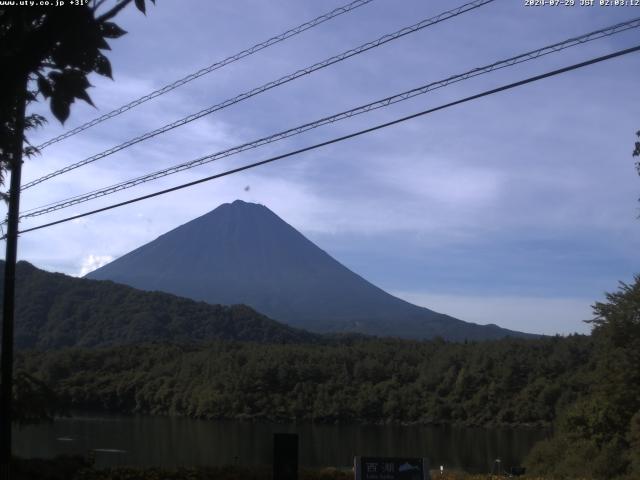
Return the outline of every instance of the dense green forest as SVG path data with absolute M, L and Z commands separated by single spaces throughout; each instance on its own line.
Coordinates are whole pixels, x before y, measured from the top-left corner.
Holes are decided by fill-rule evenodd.
M 270 344 L 223 342 L 201 345 L 152 344 L 95 349 L 68 349 L 57 351 L 21 353 L 17 365 L 54 388 L 67 405 L 74 408 L 210 418 L 293 420 L 328 422 L 394 422 L 455 423 L 469 425 L 531 425 L 548 424 L 587 389 L 586 366 L 593 346 L 589 337 L 573 336 L 568 338 L 555 337 L 535 340 L 507 339 L 501 341 L 460 344 L 440 341 L 418 342 L 385 339 L 337 340 L 321 345 Z
M 23 262 L 18 273 L 22 292 L 30 288 L 30 297 L 18 297 L 17 343 L 22 348 L 17 357 L 16 405 L 20 422 L 34 421 L 65 409 L 76 409 L 164 415 L 180 415 L 216 419 L 252 419 L 286 421 L 452 424 L 482 426 L 553 425 L 553 436 L 536 447 L 528 458 L 531 471 L 553 478 L 611 478 L 640 476 L 640 277 L 594 306 L 593 335 L 455 343 L 438 340 L 424 342 L 351 336 L 320 336 L 279 324 L 244 306 L 214 306 L 156 292 L 143 292 L 109 282 L 87 281 L 41 271 Z
M 553 425 L 553 436 L 535 446 L 527 462 L 532 472 L 548 478 L 640 478 L 640 276 L 633 285 L 622 285 L 619 291 L 608 295 L 606 302 L 594 305 L 593 335 L 456 343 L 435 340 L 426 342 L 368 338 L 326 338 L 308 343 L 270 344 L 254 342 L 218 341 L 205 344 L 154 343 L 89 349 L 85 348 L 19 352 L 16 366 L 41 385 L 49 385 L 65 408 L 221 419 L 334 422 L 452 423 L 464 425 L 501 426 Z
M 43 271 L 26 262 L 19 262 L 17 266 L 16 283 L 16 319 L 15 344 L 18 349 L 53 349 L 75 346 L 94 347 L 157 341 L 190 342 L 216 339 L 282 343 L 319 341 L 320 336 L 276 322 L 244 305 L 226 306 L 206 304 L 159 292 L 147 292 L 111 282 L 81 279 Z M 0 289 L 3 283 L 4 262 L 0 262 Z

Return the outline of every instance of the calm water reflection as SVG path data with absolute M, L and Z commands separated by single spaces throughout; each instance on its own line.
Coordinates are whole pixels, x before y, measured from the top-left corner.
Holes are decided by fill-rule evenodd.
M 226 422 L 160 417 L 88 417 L 60 418 L 52 424 L 23 427 L 14 431 L 14 450 L 17 455 L 25 457 L 51 457 L 59 454 L 78 453 L 96 450 L 96 461 L 99 466 L 131 465 L 146 466 L 198 466 L 240 463 L 244 465 L 264 465 L 270 463 L 272 452 L 272 434 L 280 432 L 298 433 L 300 437 L 300 464 L 304 466 L 350 466 L 354 455 L 377 456 L 427 456 L 432 466 L 439 465 L 475 472 L 488 472 L 496 458 L 501 458 L 504 466 L 519 465 L 534 443 L 545 436 L 544 430 L 519 429 L 515 430 L 409 426 L 351 426 Z

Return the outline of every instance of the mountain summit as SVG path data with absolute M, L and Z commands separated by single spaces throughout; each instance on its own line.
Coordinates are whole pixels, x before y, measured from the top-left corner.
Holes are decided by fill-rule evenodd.
M 437 336 L 452 340 L 473 339 L 488 339 L 526 335 L 490 325 L 484 326 L 466 322 L 408 303 L 385 292 L 342 265 L 263 205 L 236 200 L 174 229 L 87 275 L 91 279 L 110 280 L 145 290 L 157 290 L 214 304 L 246 304 L 275 319 L 294 326 L 320 332 L 356 332 L 384 336 L 397 336 L 407 338 L 431 338 Z

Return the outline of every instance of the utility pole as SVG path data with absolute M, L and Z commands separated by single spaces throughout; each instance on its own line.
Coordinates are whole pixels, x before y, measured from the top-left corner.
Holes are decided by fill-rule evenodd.
M 17 257 L 18 223 L 22 162 L 25 121 L 26 98 L 28 79 L 28 75 L 24 74 L 23 78 L 12 85 L 15 89 L 14 97 L 16 102 L 14 129 L 14 143 L 9 161 L 11 173 L 8 212 L 8 222 L 6 240 L 6 250 L 4 280 L 2 330 L 2 344 L 0 372 L 1 387 L 0 392 L 0 480 L 9 480 L 12 449 L 12 410 L 14 326 L 15 276 Z

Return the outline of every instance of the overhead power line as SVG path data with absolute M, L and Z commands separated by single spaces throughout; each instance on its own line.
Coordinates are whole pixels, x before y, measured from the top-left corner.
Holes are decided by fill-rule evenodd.
M 433 108 L 365 129 L 300 149 L 213 175 L 197 180 L 114 204 L 104 207 L 23 230 L 18 233 L 25 233 L 49 227 L 102 212 L 193 186 L 247 170 L 322 147 L 340 142 L 407 121 L 422 116 L 484 97 L 521 86 L 584 67 L 635 52 L 640 51 L 640 45 L 595 58 L 515 82 Z M 0 238 L 5 239 L 6 235 Z
M 70 165 L 27 183 L 22 186 L 22 191 L 52 178 L 101 159 L 141 142 L 223 109 L 274 88 L 349 58 L 385 44 L 438 23 L 445 21 L 494 1 L 495 0 L 475 0 L 415 24 L 379 38 L 307 67 L 255 88 L 195 113 L 169 124 L 129 140 L 102 152 Z
M 338 16 L 352 11 L 375 0 L 356 0 L 346 5 L 342 6 L 278 35 L 210 65 L 162 87 L 150 93 L 64 133 L 48 140 L 36 147 L 41 150 L 53 144 L 79 133 L 138 106 L 152 99 L 162 95 L 191 81 L 251 55 L 310 29 Z
M 617 24 L 592 32 L 499 61 L 400 93 L 345 111 L 246 143 L 218 152 L 132 179 L 127 180 L 104 188 L 33 208 L 24 212 L 20 218 L 34 217 L 45 214 L 98 198 L 176 173 L 287 138 L 321 126 L 329 124 L 394 104 L 467 79 L 538 58 L 545 55 L 634 28 L 640 27 L 640 18 Z

